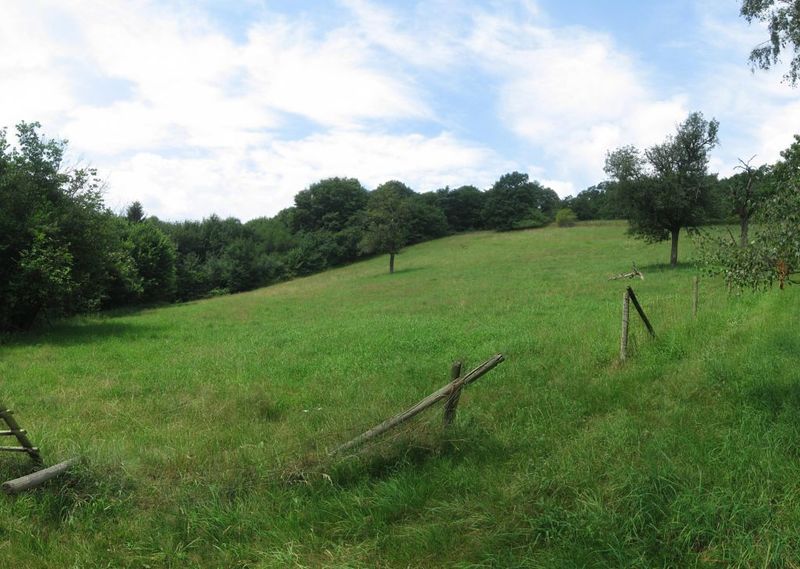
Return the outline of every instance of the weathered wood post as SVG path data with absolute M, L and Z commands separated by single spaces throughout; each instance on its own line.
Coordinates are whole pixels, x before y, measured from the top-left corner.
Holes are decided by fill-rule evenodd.
M 693 319 L 697 317 L 698 304 L 699 296 L 699 280 L 697 276 L 693 276 L 693 286 L 692 309 L 692 313 Z
M 77 459 L 71 459 L 55 465 L 16 479 L 8 481 L 2 484 L 3 491 L 7 494 L 17 494 L 26 490 L 37 487 L 47 481 L 67 471 L 71 466 L 77 462 Z
M 454 388 L 448 399 L 446 401 L 444 407 L 443 423 L 445 428 L 451 425 L 456 415 L 456 410 L 460 397 L 463 385 L 458 386 L 456 387 L 454 383 Z M 451 381 L 454 381 L 460 377 L 462 368 L 462 361 L 455 361 L 451 368 Z
M 629 323 L 629 314 L 630 302 L 629 289 L 626 289 L 623 295 L 622 318 L 622 324 L 620 346 L 620 360 L 625 362 L 627 354 L 628 333 Z

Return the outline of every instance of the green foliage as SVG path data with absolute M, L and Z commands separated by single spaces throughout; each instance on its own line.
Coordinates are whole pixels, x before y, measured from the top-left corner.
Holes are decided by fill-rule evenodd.
M 482 214 L 485 203 L 486 194 L 475 187 L 467 185 L 453 190 L 446 188 L 437 190 L 438 203 L 446 218 L 449 228 L 455 232 L 460 232 L 481 229 L 485 226 Z
M 657 242 L 672 238 L 671 265 L 676 267 L 677 257 L 678 234 L 682 228 L 693 230 L 703 223 L 714 207 L 713 192 L 715 179 L 707 174 L 708 153 L 717 143 L 718 122 L 704 120 L 702 113 L 695 112 L 690 115 L 665 142 L 647 149 L 643 155 L 633 146 L 623 147 L 607 154 L 605 171 L 614 180 L 612 189 L 630 224 L 630 233 L 649 242 Z
M 582 191 L 575 197 L 569 197 L 562 201 L 563 206 L 573 210 L 578 220 L 582 221 L 603 219 L 601 220 L 621 219 L 625 217 L 624 213 L 618 205 L 610 182 L 601 182 Z
M 168 302 L 175 298 L 176 288 L 175 247 L 166 235 L 155 225 L 150 223 L 134 222 L 131 226 L 129 232 L 129 238 L 132 244 L 131 255 L 141 281 L 141 288 L 140 299 L 145 302 Z
M 512 172 L 502 176 L 486 194 L 483 215 L 485 227 L 502 231 L 521 228 L 536 227 L 541 226 L 541 219 L 550 220 L 560 202 L 556 193 L 536 182 L 530 182 L 527 174 Z
M 781 154 L 783 160 L 778 162 L 772 170 L 772 188 L 770 197 L 764 201 L 756 216 L 758 223 L 754 238 L 743 247 L 732 238 L 708 237 L 704 240 L 704 259 L 712 273 L 721 273 L 730 286 L 758 289 L 771 287 L 777 282 L 781 288 L 792 281 L 792 276 L 800 271 L 800 135 L 796 135 L 794 143 Z
M 145 220 L 145 216 L 144 211 L 142 204 L 138 201 L 134 201 L 126 210 L 125 217 L 129 222 L 134 223 L 139 223 Z
M 743 0 L 740 14 L 750 22 L 756 21 L 768 23 L 769 40 L 757 46 L 751 51 L 750 58 L 753 68 L 768 69 L 779 63 L 781 53 L 791 48 L 792 54 L 789 66 L 789 70 L 783 78 L 794 86 L 800 81 L 800 0 Z
M 739 167 L 742 171 L 730 177 L 720 181 L 719 186 L 720 198 L 727 207 L 729 213 L 733 213 L 738 217 L 740 225 L 740 247 L 747 246 L 750 220 L 775 191 L 775 185 L 771 174 L 771 170 L 766 164 L 753 169 L 749 164 L 742 161 Z
M 431 192 L 422 194 L 413 193 L 407 197 L 405 205 L 408 225 L 407 243 L 413 244 L 438 238 L 447 235 L 449 231 L 447 219 L 439 204 L 438 196 Z
M 66 145 L 65 141 L 47 140 L 38 133 L 39 123 L 20 123 L 16 128 L 18 145 L 13 148 L 7 139 L 5 130 L 0 131 L 0 330 L 28 328 L 41 316 L 56 316 L 100 308 L 107 302 L 116 282 L 126 286 L 126 275 L 130 275 L 130 265 L 122 239 L 115 231 L 113 216 L 104 209 L 99 184 L 94 171 L 89 169 L 62 170 L 62 158 Z
M 550 220 L 539 210 L 532 210 L 525 219 L 515 221 L 512 225 L 511 229 L 516 230 L 534 229 L 543 227 L 549 224 Z
M 368 198 L 368 192 L 356 178 L 329 178 L 313 184 L 307 189 L 300 192 L 295 196 L 295 205 L 291 225 L 293 232 L 310 232 L 323 230 L 335 233 L 341 231 L 358 224 L 359 218 L 366 206 Z
M 560 227 L 573 227 L 577 221 L 577 217 L 573 211 L 569 208 L 561 208 L 556 214 L 555 220 L 557 225 Z
M 366 215 L 367 226 L 360 245 L 362 251 L 367 254 L 386 253 L 390 255 L 390 271 L 393 270 L 393 259 L 408 242 L 411 219 L 410 200 L 414 192 L 399 181 L 389 181 L 377 187 L 369 196 Z

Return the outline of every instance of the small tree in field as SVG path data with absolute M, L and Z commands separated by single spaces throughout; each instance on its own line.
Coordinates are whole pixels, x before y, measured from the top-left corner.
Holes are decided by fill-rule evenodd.
M 407 189 L 401 182 L 390 181 L 378 187 L 370 194 L 367 206 L 367 225 L 360 247 L 363 252 L 368 254 L 377 253 L 389 253 L 389 271 L 391 275 L 394 271 L 395 257 L 408 241 L 410 218 Z
M 754 169 L 750 164 L 752 159 L 746 162 L 740 159 L 740 165 L 736 167 L 740 172 L 724 180 L 720 184 L 724 197 L 729 200 L 732 208 L 739 218 L 740 226 L 740 247 L 746 247 L 748 243 L 749 227 L 750 221 L 754 214 L 761 208 L 774 191 L 769 166 L 763 165 Z
M 729 284 L 736 287 L 757 289 L 768 288 L 777 281 L 782 290 L 800 270 L 800 135 L 796 135 L 794 143 L 780 155 L 784 159 L 773 166 L 772 174 L 775 191 L 756 215 L 758 223 L 755 235 L 743 249 L 733 238 L 729 239 L 720 238 L 704 244 L 704 256 L 712 272 L 721 273 Z
M 681 228 L 693 230 L 703 222 L 712 206 L 712 196 L 713 178 L 707 174 L 708 153 L 717 143 L 718 122 L 704 120 L 702 113 L 694 112 L 678 126 L 676 133 L 665 141 L 646 150 L 643 156 L 635 147 L 629 146 L 620 148 L 607 154 L 605 171 L 614 181 L 613 190 L 629 221 L 629 233 L 652 243 L 671 239 L 670 265 L 675 268 L 678 258 L 678 239 Z

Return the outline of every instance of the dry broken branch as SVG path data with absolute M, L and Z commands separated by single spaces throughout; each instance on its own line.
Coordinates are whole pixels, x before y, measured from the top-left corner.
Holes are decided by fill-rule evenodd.
M 638 269 L 634 263 L 633 263 L 631 272 L 623 273 L 609 277 L 608 281 L 609 280 L 616 280 L 626 278 L 631 279 L 637 277 L 644 281 L 644 276 Z

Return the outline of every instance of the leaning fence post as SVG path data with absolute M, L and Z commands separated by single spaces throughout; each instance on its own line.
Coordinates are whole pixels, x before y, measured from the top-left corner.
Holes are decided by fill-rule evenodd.
M 627 291 L 631 301 L 633 304 L 651 336 L 651 337 L 655 338 L 656 334 L 651 324 L 639 302 L 632 288 L 627 286 Z
M 627 354 L 628 333 L 629 321 L 629 314 L 630 298 L 628 290 L 627 288 L 623 295 L 622 324 L 620 346 L 620 360 L 625 362 Z
M 452 424 L 455 417 L 457 407 L 463 387 L 463 384 L 456 387 L 454 383 L 454 389 L 445 403 L 444 408 L 443 424 L 445 428 Z M 451 380 L 455 380 L 459 378 L 461 374 L 462 364 L 461 360 L 453 363 L 451 370 Z
M 699 294 L 699 280 L 697 276 L 693 276 L 693 286 L 692 309 L 692 313 L 693 319 L 697 317 L 698 304 Z

